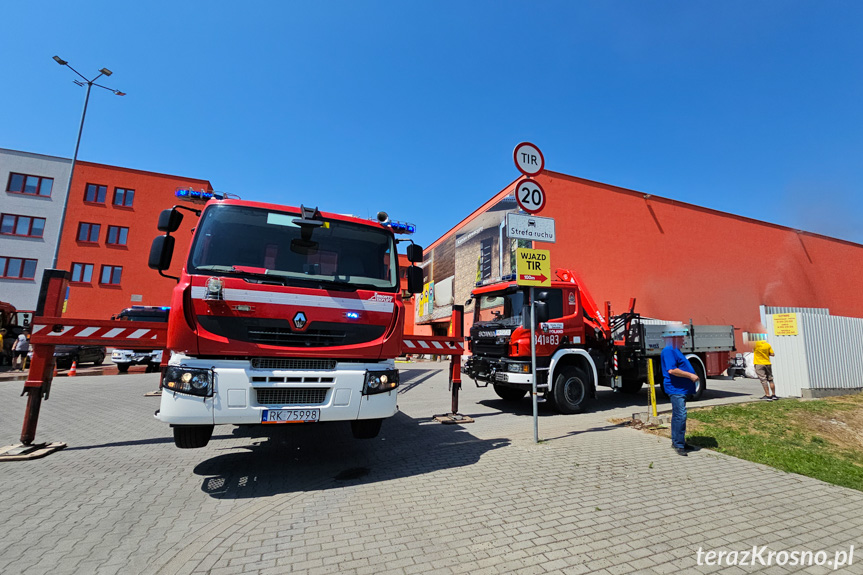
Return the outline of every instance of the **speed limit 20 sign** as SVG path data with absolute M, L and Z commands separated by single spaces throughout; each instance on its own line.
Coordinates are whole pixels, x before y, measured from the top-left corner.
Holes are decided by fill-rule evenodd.
M 518 182 L 516 189 L 516 200 L 520 208 L 526 212 L 532 214 L 539 213 L 545 206 L 545 194 L 539 183 L 529 178 L 525 178 Z

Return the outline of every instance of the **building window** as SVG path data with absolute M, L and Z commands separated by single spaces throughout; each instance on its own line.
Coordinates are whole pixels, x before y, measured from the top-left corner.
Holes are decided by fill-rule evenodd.
M 107 285 L 119 285 L 121 281 L 122 267 L 116 266 L 103 265 L 102 268 L 100 280 L 100 284 Z
M 132 207 L 134 198 L 135 191 L 130 189 L 119 188 L 115 188 L 113 201 L 113 205 L 118 206 L 128 207 Z
M 53 178 L 48 178 L 37 176 L 15 173 L 10 173 L 7 190 L 9 192 L 48 197 L 52 195 Z
M 493 239 L 488 238 L 481 241 L 481 247 L 477 273 L 477 281 L 484 280 L 491 277 L 492 269 L 492 255 Z
M 34 279 L 36 271 L 37 260 L 33 259 L 29 259 L 8 257 L 4 257 L 0 256 L 0 277 L 10 279 Z
M 71 281 L 81 283 L 90 283 L 92 279 L 93 268 L 93 264 L 79 263 L 72 263 L 72 274 Z
M 127 241 L 128 229 L 127 227 L 112 226 L 108 226 L 106 243 L 109 245 L 126 245 Z
M 10 214 L 2 214 L 0 217 L 0 234 L 42 238 L 46 219 L 40 218 Z
M 85 194 L 85 202 L 101 203 L 105 203 L 107 192 L 107 186 L 94 184 L 87 184 Z
M 101 226 L 98 224 L 81 222 L 79 225 L 77 237 L 77 240 L 83 242 L 90 242 L 94 243 L 98 241 Z

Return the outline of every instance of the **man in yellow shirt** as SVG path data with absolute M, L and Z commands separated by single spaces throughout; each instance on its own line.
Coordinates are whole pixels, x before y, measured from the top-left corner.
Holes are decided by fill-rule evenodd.
M 754 362 L 755 371 L 762 385 L 765 395 L 760 399 L 765 401 L 776 400 L 779 398 L 775 395 L 775 388 L 770 357 L 775 355 L 771 346 L 766 340 L 759 340 L 754 347 Z

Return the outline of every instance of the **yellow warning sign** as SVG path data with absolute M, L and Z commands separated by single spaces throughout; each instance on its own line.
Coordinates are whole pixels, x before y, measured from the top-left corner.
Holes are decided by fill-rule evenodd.
M 773 314 L 774 330 L 774 334 L 778 336 L 781 335 L 798 335 L 797 317 L 795 313 L 788 313 L 784 314 Z
M 549 250 L 518 248 L 516 254 L 517 266 L 516 264 L 517 284 L 525 286 L 539 286 L 546 287 L 550 286 L 551 279 L 550 274 L 550 263 Z

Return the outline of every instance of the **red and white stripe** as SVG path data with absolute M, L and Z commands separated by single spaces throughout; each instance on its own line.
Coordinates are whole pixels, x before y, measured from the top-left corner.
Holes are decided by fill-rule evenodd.
M 403 341 L 403 350 L 408 353 L 433 353 L 441 355 L 459 355 L 463 354 L 465 346 L 464 342 L 454 339 L 436 338 L 416 336 L 406 336 Z
M 55 325 L 35 324 L 32 328 L 32 334 L 47 337 L 56 337 L 70 340 L 74 343 L 74 338 L 91 339 L 138 340 L 155 340 L 166 330 L 144 329 L 133 327 L 98 327 L 82 325 L 62 325 L 62 330 L 55 330 Z

